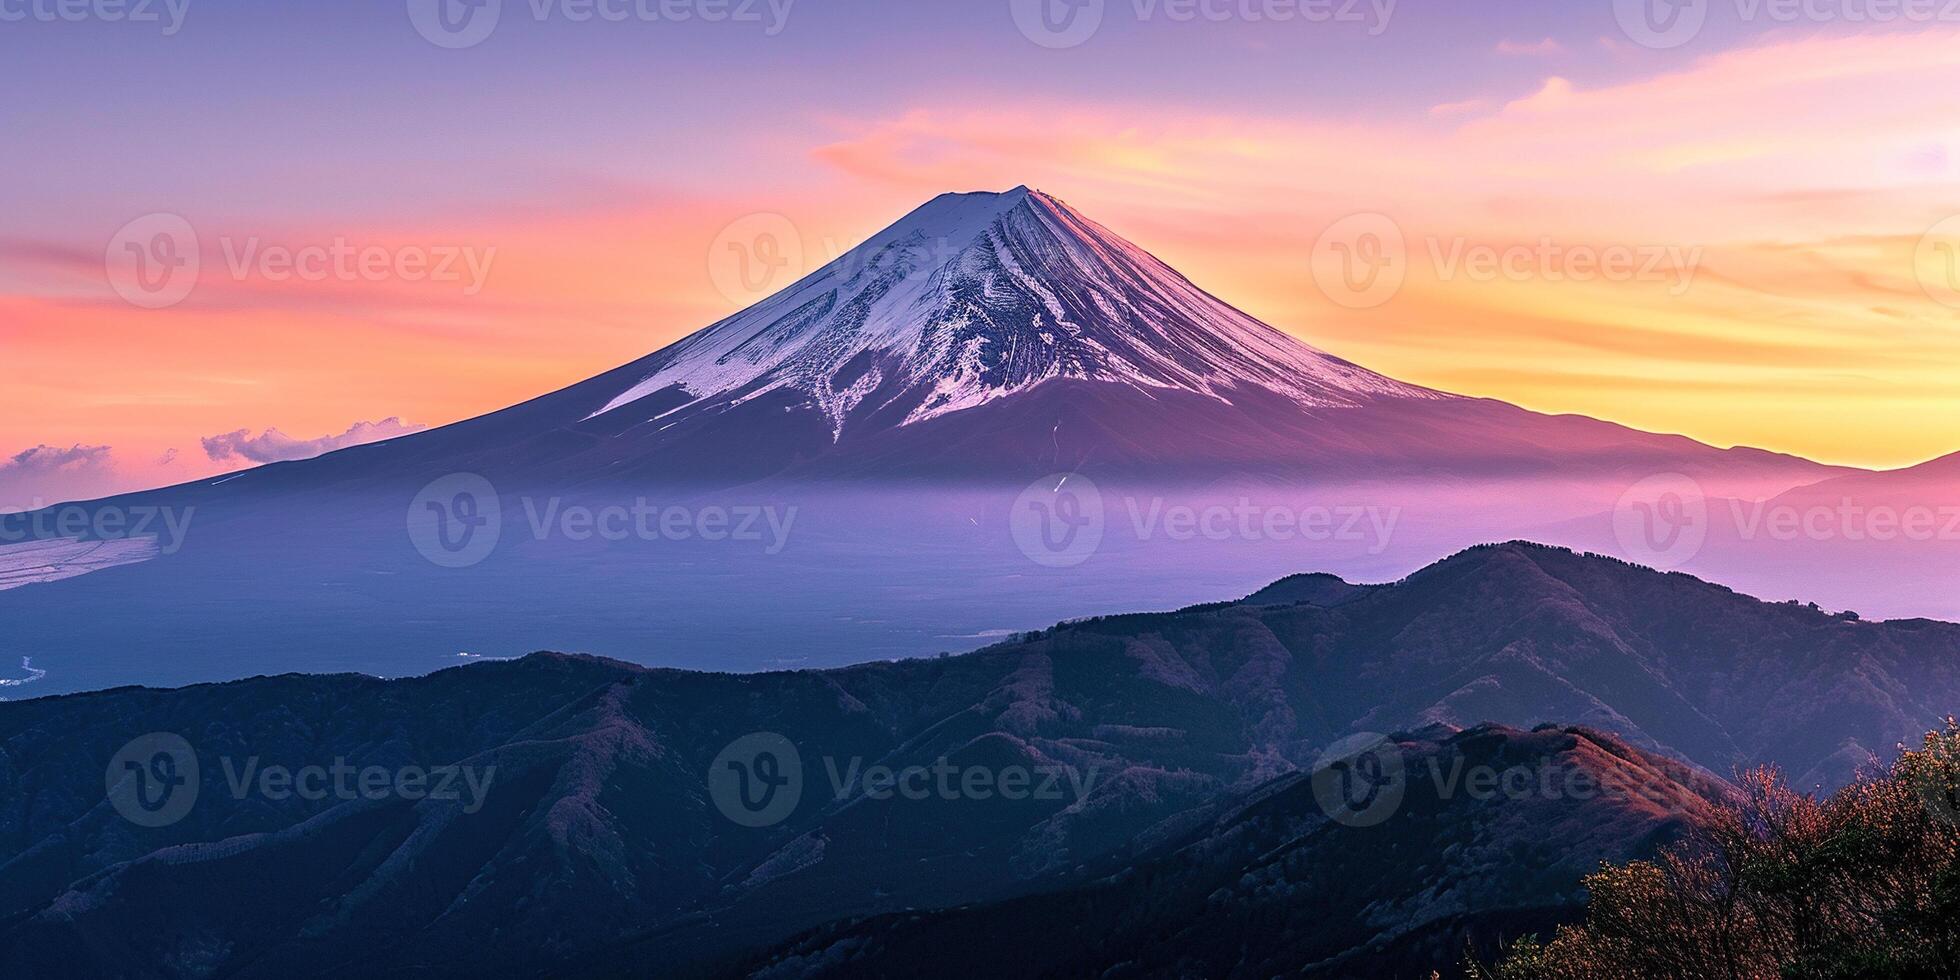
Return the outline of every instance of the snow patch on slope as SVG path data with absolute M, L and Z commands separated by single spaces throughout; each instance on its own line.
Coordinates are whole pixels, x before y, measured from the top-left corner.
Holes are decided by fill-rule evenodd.
M 824 268 L 760 304 L 685 339 L 650 359 L 650 373 L 588 417 L 606 414 L 675 387 L 692 397 L 686 408 L 743 401 L 780 388 L 799 392 L 828 419 L 837 438 L 853 413 L 896 403 L 906 407 L 905 425 L 975 407 L 1062 378 L 1112 382 L 1147 389 L 1179 389 L 1228 401 L 1235 390 L 1251 387 L 1278 393 L 1307 406 L 1354 406 L 1373 399 L 1454 397 L 1394 381 L 1314 349 L 1217 300 L 1147 253 L 1044 194 L 1020 188 L 1004 193 L 951 194 L 935 199 Z

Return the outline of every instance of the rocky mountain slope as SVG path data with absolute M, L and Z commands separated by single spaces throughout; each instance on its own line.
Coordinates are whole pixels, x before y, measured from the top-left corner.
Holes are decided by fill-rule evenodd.
M 1345 738 L 1368 732 L 1419 732 L 1410 758 L 1482 745 L 1435 734 L 1446 729 L 1576 722 L 1617 736 L 1505 734 L 1524 754 L 1616 752 L 1617 745 L 1694 764 L 1666 770 L 1683 787 L 1742 765 L 1773 761 L 1809 781 L 1838 782 L 1862 760 L 1926 729 L 1960 703 L 1960 627 L 1933 622 L 1855 623 L 1802 606 L 1766 604 L 1693 579 L 1535 545 L 1476 548 L 1392 585 L 1348 589 L 1323 579 L 1282 583 L 1251 601 L 1076 622 L 958 657 L 767 675 L 696 674 L 555 654 L 469 666 L 411 680 L 286 676 L 166 691 L 130 689 L 0 704 L 0 787 L 15 805 L 0 811 L 0 972 L 21 975 L 84 963 L 91 973 L 180 976 L 316 975 L 333 971 L 531 973 L 629 948 L 655 952 L 663 964 L 724 968 L 828 923 L 1106 885 L 1119 870 L 1206 839 L 1239 798 L 1274 796 Z M 155 732 L 180 736 L 198 761 L 194 807 L 160 827 L 133 821 L 102 793 L 126 744 Z M 264 771 L 460 768 L 488 788 L 446 799 L 263 783 Z M 1453 876 L 1448 842 L 1513 841 L 1468 828 L 1439 828 L 1377 856 Z M 1387 894 L 1378 920 L 1343 933 L 1396 948 L 1411 908 L 1442 924 L 1451 905 Z M 1552 817 L 1502 809 L 1545 835 L 1632 819 L 1629 814 Z M 712 781 L 733 760 L 759 781 L 735 805 Z M 746 802 L 782 779 L 790 805 L 758 821 Z M 764 767 L 754 739 L 767 733 L 794 747 Z M 1545 879 L 1542 898 L 1557 906 L 1572 882 Z M 872 774 L 879 767 L 917 777 L 896 787 Z M 1488 892 L 1466 892 L 1460 910 L 1474 917 Z M 1289 803 L 1289 834 L 1312 814 Z M 1645 840 L 1663 821 L 1639 823 L 1629 840 Z M 1192 888 L 1230 863 L 1191 871 Z
M 1437 729 L 1398 737 L 1379 748 L 1405 769 L 1406 785 L 1392 809 L 1359 822 L 1330 815 L 1322 800 L 1329 774 L 1295 773 L 1206 811 L 1199 825 L 1135 865 L 1083 886 L 994 904 L 935 912 L 901 913 L 829 925 L 741 965 L 738 970 L 759 978 L 908 976 L 930 963 L 936 975 L 955 977 L 1428 977 L 1475 947 L 1488 956 L 1500 943 L 1572 920 L 1585 903 L 1578 880 L 1605 862 L 1643 858 L 1692 830 L 1727 789 L 1701 772 L 1590 730 L 1547 726 L 1528 733 L 1496 725 L 1459 732 Z M 1480 785 L 1477 773 L 1499 777 Z

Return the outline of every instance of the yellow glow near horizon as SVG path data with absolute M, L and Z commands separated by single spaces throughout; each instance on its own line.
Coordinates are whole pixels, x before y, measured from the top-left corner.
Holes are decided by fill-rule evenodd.
M 191 478 L 218 468 L 197 451 L 196 436 L 271 425 L 308 438 L 387 416 L 440 425 L 542 394 L 661 347 L 737 308 L 707 274 L 717 233 L 753 211 L 783 213 L 797 228 L 807 271 L 939 191 L 1039 186 L 1153 252 L 1216 295 L 1315 345 L 1402 380 L 1731 445 L 1753 445 L 1837 463 L 1896 468 L 1960 450 L 1960 115 L 1959 34 L 1950 31 L 1788 40 L 1713 56 L 1684 71 L 1594 91 L 1554 77 L 1526 98 L 1443 98 L 1433 114 L 1371 122 L 1240 116 L 1116 105 L 946 106 L 836 122 L 831 139 L 770 147 L 795 166 L 779 185 L 662 194 L 564 209 L 526 207 L 472 217 L 472 225 L 374 230 L 369 241 L 494 241 L 497 265 L 480 296 L 437 285 L 349 283 L 323 288 L 206 273 L 193 300 L 167 311 L 137 311 L 103 296 L 99 258 L 46 255 L 33 294 L 0 295 L 0 336 L 10 376 L 0 415 L 0 450 L 75 443 L 114 445 L 127 486 Z M 1316 239 L 1340 218 L 1363 211 L 1388 216 L 1406 239 L 1407 282 L 1380 306 L 1353 310 L 1327 299 L 1311 274 Z M 1547 243 L 1564 253 L 1621 249 L 1662 260 L 1641 275 L 1571 277 L 1537 257 Z M 1461 260 L 1480 251 L 1526 259 L 1493 278 L 1471 273 Z

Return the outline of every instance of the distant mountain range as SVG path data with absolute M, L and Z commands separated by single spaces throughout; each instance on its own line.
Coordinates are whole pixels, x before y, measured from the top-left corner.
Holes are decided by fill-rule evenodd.
M 583 468 L 626 466 L 629 472 L 671 477 L 679 460 L 694 474 L 740 466 L 742 476 L 886 478 L 918 474 L 1011 481 L 1082 466 L 1108 476 L 1144 474 L 1210 478 L 1246 471 L 1295 475 L 1491 474 L 1665 465 L 1758 484 L 1815 478 L 1821 468 L 1797 459 L 1752 451 L 1726 451 L 1572 416 L 1550 417 L 1402 383 L 1311 347 L 1215 298 L 1145 251 L 1046 194 L 1023 187 L 1004 193 L 943 194 L 785 291 L 642 360 L 551 398 L 565 428 L 598 436 Z
M 1047 194 L 1021 187 L 1003 193 L 943 194 L 778 294 L 628 365 L 505 410 L 403 438 L 172 489 L 170 496 L 215 508 L 256 495 L 336 485 L 343 492 L 470 471 L 512 489 L 824 478 L 875 481 L 922 475 L 1013 482 L 1076 467 L 1114 476 L 1215 478 L 1248 471 L 1296 478 L 1631 473 L 1676 469 L 1722 488 L 1787 488 L 1852 471 L 1752 449 L 1724 449 L 1573 415 L 1552 416 L 1400 382 L 1312 347 L 1212 296 L 1142 249 Z
M 1896 478 L 1464 397 L 1396 381 L 1304 344 L 1213 297 L 1152 256 L 1051 196 L 1020 187 L 1008 193 L 944 194 L 775 296 L 635 362 L 503 411 L 406 437 L 186 485 L 1 518 L 0 615 L 51 693 L 126 683 L 177 684 L 288 669 L 417 674 L 462 651 L 506 656 L 537 648 L 591 650 L 646 663 L 734 670 L 925 655 L 1068 616 L 1183 603 L 1246 589 L 1305 565 L 1365 578 L 1399 577 L 1438 555 L 1484 541 L 1529 536 L 1652 562 L 1615 521 L 1649 502 L 1622 496 L 1657 475 L 1692 486 L 1694 499 L 1758 501 L 1839 479 L 1892 487 Z M 1245 533 L 1188 550 L 1117 537 L 1064 578 L 1027 561 L 1012 522 L 1046 503 L 1016 493 L 1065 473 L 1104 488 L 1111 527 L 1185 493 L 1292 518 L 1334 506 L 1381 521 L 1373 538 L 1287 543 Z M 1852 573 L 1833 544 L 1754 551 L 1714 534 L 1694 570 L 1767 596 L 1797 596 L 1878 616 L 1960 614 L 1938 579 L 1884 558 L 1901 584 Z M 653 533 L 605 540 L 558 518 L 645 506 L 724 521 L 730 508 L 769 509 L 777 539 L 747 547 Z M 434 540 L 481 543 L 464 561 L 432 553 Z
M 678 973 L 984 974 L 993 965 L 1072 975 L 1126 963 L 1135 975 L 1400 972 L 1453 963 L 1463 948 L 1573 916 L 1579 874 L 1682 834 L 1736 766 L 1776 762 L 1804 784 L 1838 785 L 1863 761 L 1931 728 L 1960 701 L 1960 625 L 1862 622 L 1793 604 L 1766 604 L 1690 577 L 1530 544 L 1474 548 L 1393 584 L 1357 587 L 1323 575 L 1288 579 L 1239 602 L 1072 622 L 966 655 L 819 671 L 746 675 L 691 673 L 546 653 L 392 682 L 357 676 L 280 676 L 174 690 L 122 689 L 0 705 L 0 848 L 0 974 L 194 977 Z M 966 941 L 1011 925 L 1013 944 Z M 355 788 L 368 766 L 382 769 L 371 795 Z M 453 798 L 423 798 L 445 772 Z M 953 944 L 976 952 L 949 967 L 942 953 Z M 1609 790 L 1571 793 L 1573 777 Z

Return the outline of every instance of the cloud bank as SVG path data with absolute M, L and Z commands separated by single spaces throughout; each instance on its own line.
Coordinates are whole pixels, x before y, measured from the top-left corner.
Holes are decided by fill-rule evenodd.
M 310 458 L 341 449 L 398 437 L 423 430 L 427 426 L 405 423 L 396 416 L 376 422 L 359 421 L 343 433 L 308 440 L 296 439 L 275 428 L 268 428 L 256 436 L 246 429 L 205 437 L 201 441 L 207 455 L 212 461 L 223 462 L 239 459 L 255 463 L 269 463 Z
M 116 469 L 112 447 L 104 445 L 75 445 L 65 448 L 41 444 L 0 460 L 0 510 L 28 510 L 64 501 L 107 495 L 120 489 L 122 478 Z

